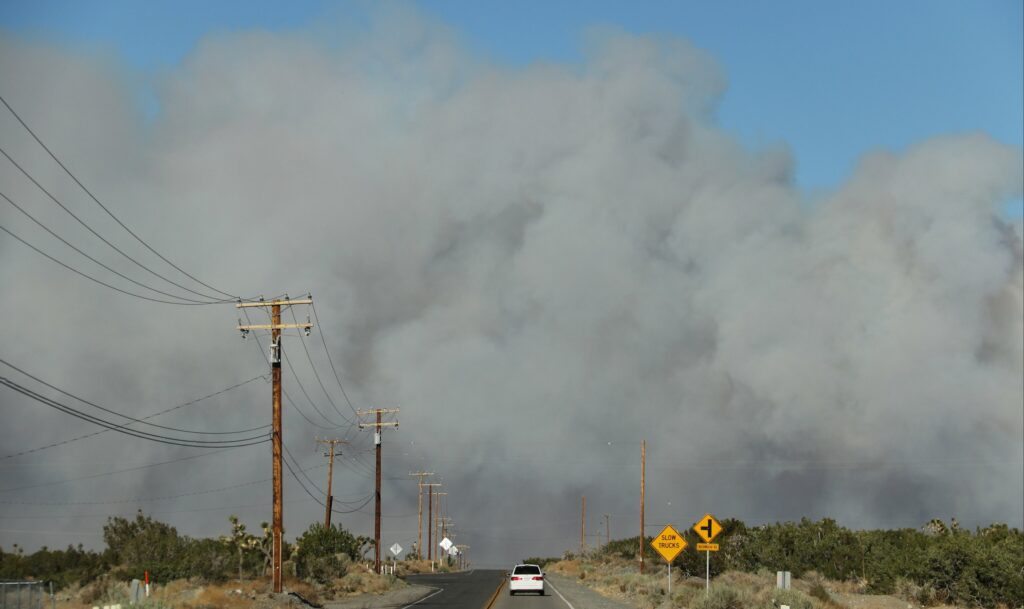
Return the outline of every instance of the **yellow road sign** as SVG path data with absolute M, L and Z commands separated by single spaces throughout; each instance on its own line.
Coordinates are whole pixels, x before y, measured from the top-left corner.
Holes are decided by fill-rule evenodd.
M 711 514 L 707 514 L 694 525 L 693 529 L 705 542 L 709 543 L 721 532 L 722 528 L 720 524 L 715 519 Z
M 712 551 L 717 552 L 720 548 L 719 544 L 715 543 L 698 543 L 695 548 L 699 551 Z
M 680 533 L 671 525 L 667 525 L 651 542 L 651 546 L 670 563 L 687 545 L 687 543 Z

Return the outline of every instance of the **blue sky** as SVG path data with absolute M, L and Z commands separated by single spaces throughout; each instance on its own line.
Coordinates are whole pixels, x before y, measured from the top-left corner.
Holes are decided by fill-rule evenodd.
M 797 182 L 809 191 L 834 187 L 848 175 L 862 154 L 876 148 L 899 150 L 933 135 L 981 130 L 1008 144 L 1024 148 L 1024 4 L 1018 0 L 971 2 L 941 0 L 830 2 L 791 0 L 784 2 L 616 2 L 605 0 L 582 2 L 474 2 L 447 0 L 424 0 L 414 3 L 422 13 L 449 25 L 473 54 L 515 67 L 536 62 L 582 62 L 585 32 L 591 27 L 611 25 L 633 33 L 682 36 L 713 55 L 723 67 L 730 85 L 717 114 L 721 125 L 753 149 L 785 141 L 797 156 Z M 234 3 L 179 0 L 174 2 L 9 0 L 0 4 L 0 28 L 19 37 L 45 40 L 85 52 L 114 52 L 127 64 L 146 73 L 178 64 L 205 34 L 259 28 L 274 31 L 314 28 L 321 20 L 358 28 L 367 22 L 371 3 L 303 0 L 284 3 L 261 0 Z M 1012 215 L 1022 214 L 1019 200 L 1007 206 Z

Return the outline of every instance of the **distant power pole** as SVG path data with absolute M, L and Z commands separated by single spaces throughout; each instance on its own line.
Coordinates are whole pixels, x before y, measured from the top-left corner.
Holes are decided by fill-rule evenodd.
M 374 440 L 376 448 L 375 499 L 375 523 L 374 527 L 375 551 L 374 569 L 376 573 L 380 574 L 381 520 L 381 461 L 382 431 L 384 427 L 398 427 L 398 421 L 382 422 L 382 414 L 397 414 L 401 409 L 393 408 L 391 409 L 374 409 L 357 411 L 357 416 L 375 415 L 375 422 L 367 423 L 359 423 L 360 429 L 374 428 Z
M 433 521 L 434 487 L 439 487 L 442 483 L 423 483 L 419 486 L 428 488 L 428 508 L 427 531 L 428 535 L 427 550 L 428 550 L 426 559 L 433 561 Z M 422 552 L 419 558 L 423 559 Z
M 606 539 L 605 544 L 610 543 L 610 514 L 603 514 L 606 524 Z
M 333 502 L 332 488 L 333 476 L 333 465 L 336 454 L 335 447 L 338 444 L 346 444 L 348 443 L 339 439 L 324 440 L 316 439 L 317 444 L 324 444 L 329 446 L 329 451 L 322 456 L 329 458 L 328 467 L 327 490 L 327 496 L 324 525 L 326 529 L 331 527 L 331 518 Z M 339 450 L 337 454 L 341 454 Z
M 418 532 L 417 557 L 421 560 L 423 559 L 422 550 L 422 527 L 423 523 L 422 514 L 422 497 L 423 479 L 427 476 L 431 476 L 434 472 L 421 472 L 410 473 L 409 476 L 418 476 Z
M 445 538 L 449 538 L 450 541 L 454 541 L 454 535 L 451 531 L 450 527 L 452 519 L 448 517 L 444 517 L 440 519 L 440 533 L 439 537 L 443 540 Z M 449 550 L 446 550 L 443 555 L 439 553 L 440 557 L 447 563 L 450 557 Z
M 442 512 L 442 496 L 447 496 L 448 492 L 441 492 L 439 491 L 434 493 L 437 503 L 436 514 L 434 523 L 436 539 L 439 544 L 442 539 L 441 534 Z M 439 552 L 435 548 L 434 553 L 439 562 L 442 557 Z
M 639 545 L 640 573 L 644 573 L 644 557 L 645 535 L 645 525 L 644 521 L 645 515 L 645 474 L 646 452 L 646 441 L 642 440 L 641 463 L 641 482 L 640 505 L 640 532 Z
M 304 329 L 307 333 L 313 323 L 297 323 L 293 324 L 281 323 L 281 308 L 301 304 L 312 304 L 312 298 L 289 300 L 286 295 L 284 300 L 248 302 L 238 302 L 235 308 L 270 307 L 271 324 L 242 324 L 240 319 L 237 329 L 241 331 L 244 338 L 251 330 L 271 330 L 270 360 L 272 371 L 272 405 L 273 505 L 272 574 L 273 592 L 282 593 L 283 492 L 282 463 L 282 419 L 281 410 L 282 378 L 281 361 L 282 355 L 281 330 L 292 328 Z
M 581 557 L 585 553 L 586 545 L 585 541 L 586 531 L 586 496 L 582 496 L 581 519 L 581 532 L 580 551 Z

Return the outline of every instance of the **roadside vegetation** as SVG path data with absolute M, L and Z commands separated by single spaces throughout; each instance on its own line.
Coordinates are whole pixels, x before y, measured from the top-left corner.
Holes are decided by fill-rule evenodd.
M 704 592 L 705 554 L 692 549 L 700 541 L 691 530 L 684 533 L 689 547 L 673 561 L 677 585 L 668 599 L 665 562 L 647 545 L 648 573 L 642 576 L 637 572 L 638 537 L 614 541 L 582 556 L 567 554 L 562 561 L 549 564 L 547 569 L 574 578 L 600 592 L 641 607 L 687 607 L 703 609 L 772 609 L 773 603 L 797 609 L 862 609 L 855 599 L 868 595 L 890 595 L 901 600 L 892 609 L 903 609 L 908 603 L 922 608 L 944 605 L 1015 609 L 1024 607 L 1024 532 L 999 524 L 971 531 L 959 528 L 955 520 L 948 524 L 935 519 L 920 529 L 851 531 L 828 519 L 803 521 L 751 527 L 737 520 L 723 520 L 723 533 L 715 540 L 722 547 L 711 559 L 712 590 L 708 597 Z M 775 571 L 791 571 L 794 582 L 792 591 L 775 590 Z
M 0 579 L 52 581 L 66 607 L 127 602 L 129 580 L 143 578 L 146 571 L 161 593 L 157 596 L 178 607 L 250 607 L 271 606 L 267 574 L 271 561 L 271 529 L 263 522 L 254 534 L 234 515 L 226 522 L 226 534 L 218 538 L 193 538 L 179 534 L 175 528 L 140 512 L 132 519 L 113 517 L 103 527 L 104 550 L 98 551 L 69 546 L 63 550 L 42 549 L 29 554 L 17 546 L 8 549 L 0 548 Z M 380 594 L 406 585 L 398 577 L 373 574 L 367 554 L 372 553 L 373 541 L 367 537 L 354 535 L 338 524 L 328 528 L 315 522 L 291 543 L 284 542 L 285 587 L 313 603 L 363 594 Z M 398 573 L 430 571 L 430 562 L 410 560 L 398 562 Z M 149 603 L 160 607 L 160 599 Z
M 750 527 L 737 520 L 723 520 L 723 532 L 716 540 L 722 548 L 711 559 L 712 595 L 704 595 L 705 556 L 693 549 L 698 541 L 692 530 L 683 532 L 689 546 L 673 563 L 677 582 L 670 599 L 667 594 L 664 561 L 647 546 L 648 573 L 637 574 L 638 537 L 616 540 L 582 556 L 568 554 L 560 560 L 536 557 L 523 560 L 573 578 L 605 594 L 645 608 L 680 607 L 699 609 L 773 609 L 773 603 L 799 609 L 906 609 L 907 603 L 924 607 L 947 605 L 993 609 L 1024 609 L 1024 532 L 998 524 L 972 531 L 934 519 L 920 529 L 852 531 L 828 519 L 803 521 Z M 0 579 L 51 581 L 69 599 L 86 605 L 127 598 L 127 582 L 147 572 L 165 590 L 206 588 L 204 594 L 216 594 L 224 599 L 208 602 L 197 600 L 179 605 L 250 607 L 268 593 L 265 574 L 270 561 L 270 530 L 264 523 L 253 533 L 236 517 L 229 518 L 222 537 L 197 539 L 179 534 L 175 528 L 140 512 L 132 519 L 110 517 L 102 530 L 106 548 L 99 552 L 70 546 L 63 550 L 42 549 L 29 554 L 17 546 L 0 550 Z M 367 565 L 372 539 L 354 535 L 338 524 L 328 528 L 316 522 L 284 548 L 286 586 L 315 602 L 367 593 L 379 594 L 404 585 L 400 579 L 372 574 Z M 892 607 L 859 606 L 856 595 L 890 595 L 903 601 Z M 430 563 L 411 556 L 398 563 L 398 574 L 430 571 Z M 790 571 L 794 579 L 793 591 L 775 591 L 775 571 Z

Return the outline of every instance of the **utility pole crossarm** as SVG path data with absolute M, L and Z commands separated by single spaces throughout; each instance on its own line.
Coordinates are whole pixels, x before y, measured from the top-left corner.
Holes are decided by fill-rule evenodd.
M 236 326 L 236 329 L 241 331 L 264 330 L 298 329 L 311 329 L 314 325 L 311 323 L 282 323 L 278 324 L 240 324 Z
M 398 421 L 392 421 L 390 422 L 381 422 L 359 423 L 358 426 L 360 429 L 380 427 L 398 427 L 399 425 Z
M 266 301 L 262 301 L 240 302 L 236 303 L 236 308 L 264 307 L 271 306 L 284 306 L 308 304 L 312 304 L 313 300 L 309 297 L 304 299 L 289 299 Z

